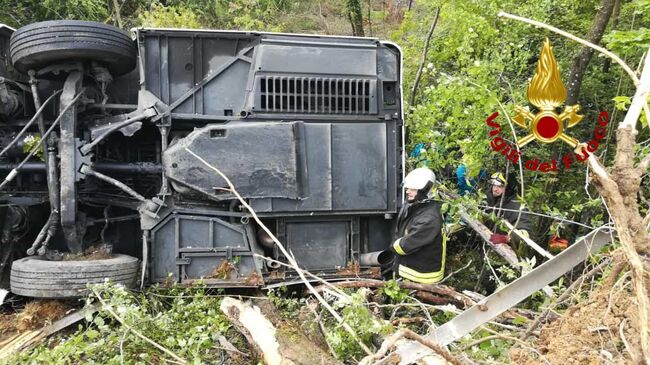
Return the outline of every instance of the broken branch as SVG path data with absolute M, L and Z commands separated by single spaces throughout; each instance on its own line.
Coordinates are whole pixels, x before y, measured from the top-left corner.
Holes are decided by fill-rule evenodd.
M 271 365 L 291 365 L 295 363 L 282 355 L 280 349 L 280 345 L 276 337 L 276 329 L 270 321 L 264 316 L 263 316 L 258 308 L 230 297 L 226 297 L 221 301 L 220 309 L 258 352 L 263 358 L 265 363 Z
M 516 267 L 519 262 L 516 254 L 509 245 L 497 245 L 491 242 L 490 238 L 492 231 L 480 222 L 477 220 L 471 217 L 465 212 L 460 212 L 461 219 L 467 223 L 473 230 L 477 232 L 484 242 L 486 242 L 491 249 L 502 257 L 511 265 Z
M 456 302 L 461 304 L 464 306 L 472 305 L 474 303 L 471 299 L 464 295 L 447 286 L 441 285 L 421 284 L 412 282 L 403 281 L 399 282 L 396 282 L 399 287 L 403 289 L 415 290 L 435 294 L 452 298 Z M 379 280 L 372 280 L 368 280 L 346 281 L 342 282 L 332 283 L 332 285 L 341 288 L 382 288 L 386 287 L 386 282 Z M 315 289 L 320 292 L 325 288 L 323 286 L 319 286 Z
M 639 80 L 634 72 L 620 57 L 608 50 L 560 29 L 547 24 L 523 17 L 500 11 L 497 16 L 519 21 L 542 28 L 546 29 L 570 39 L 571 39 L 585 46 L 590 47 L 608 56 L 620 65 L 634 82 L 636 86 L 639 82 Z
M 527 236 L 523 235 L 517 230 L 515 228 L 511 223 L 504 219 L 501 221 L 513 232 L 528 245 L 541 255 L 551 260 L 554 256 L 544 249 L 531 239 Z
M 387 352 L 396 345 L 398 341 L 404 338 L 416 341 L 429 348 L 450 363 L 456 365 L 461 365 L 461 362 L 453 356 L 445 349 L 436 343 L 419 335 L 411 330 L 403 328 L 398 331 L 384 340 L 379 350 L 374 354 L 363 359 L 359 364 L 362 365 L 370 365 L 384 357 Z

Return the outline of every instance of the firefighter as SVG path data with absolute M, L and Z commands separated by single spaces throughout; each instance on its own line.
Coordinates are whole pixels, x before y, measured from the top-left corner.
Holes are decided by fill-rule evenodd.
M 521 207 L 521 203 L 516 199 L 516 195 L 514 179 L 507 180 L 501 172 L 494 172 L 488 181 L 487 202 L 489 207 L 488 212 L 493 211 L 497 217 L 505 220 L 512 224 L 517 232 L 525 237 L 529 237 L 529 233 L 532 227 L 532 223 L 526 209 Z M 520 239 L 518 235 L 512 232 L 502 230 L 499 224 L 496 224 L 495 232 L 491 235 L 490 242 L 497 244 L 505 244 L 512 243 L 519 257 L 526 257 L 527 245 Z M 520 209 L 522 213 L 519 213 Z
M 401 278 L 420 283 L 432 284 L 442 280 L 444 273 L 446 241 L 442 231 L 443 221 L 439 202 L 432 199 L 432 189 L 435 182 L 435 175 L 430 169 L 422 167 L 413 170 L 406 176 L 404 183 L 407 199 L 398 215 L 396 233 L 391 249 L 396 253 L 393 271 Z

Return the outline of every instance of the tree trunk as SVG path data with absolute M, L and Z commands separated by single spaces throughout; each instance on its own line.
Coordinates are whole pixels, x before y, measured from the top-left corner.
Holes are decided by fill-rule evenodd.
M 641 355 L 644 359 L 650 359 L 650 299 L 649 295 L 650 283 L 649 266 L 647 256 L 650 255 L 650 235 L 647 230 L 647 223 L 650 218 L 650 213 L 645 219 L 641 216 L 637 199 L 642 175 L 646 173 L 650 162 L 650 155 L 646 155 L 639 164 L 635 166 L 636 125 L 643 108 L 650 93 L 650 57 L 646 56 L 643 69 L 635 95 L 624 119 L 618 126 L 616 133 L 617 142 L 615 159 L 610 174 L 599 162 L 593 154 L 588 157 L 592 173 L 591 177 L 594 184 L 607 205 L 611 217 L 614 221 L 619 239 L 624 253 L 633 270 L 633 279 L 639 312 Z
M 257 305 L 240 301 L 231 297 L 225 297 L 222 302 L 220 308 L 221 310 L 263 358 L 265 364 L 274 365 L 291 365 L 310 364 L 341 365 L 340 362 L 311 342 L 296 323 L 290 323 L 280 318 L 277 314 L 277 310 L 268 302 Z
M 359 0 L 348 0 L 346 5 L 349 19 L 352 27 L 353 35 L 362 37 L 366 35 L 364 33 L 363 22 L 363 18 L 361 6 Z
M 576 104 L 586 68 L 594 52 L 593 48 L 584 46 L 576 57 L 574 58 L 570 72 L 566 105 L 572 105 Z M 612 13 L 616 0 L 601 0 L 600 8 L 595 18 L 588 36 L 588 40 L 594 44 L 599 44 L 603 35 Z
M 429 49 L 430 41 L 434 30 L 435 30 L 439 17 L 440 10 L 439 6 L 436 10 L 432 24 L 426 38 L 424 48 L 422 52 L 421 60 L 416 76 L 411 92 L 411 95 L 409 99 L 409 107 L 414 107 L 415 103 L 415 99 L 417 91 L 422 74 L 422 72 L 426 62 L 426 57 Z
M 610 30 L 614 30 L 617 28 L 619 21 L 620 16 L 621 0 L 615 0 L 615 4 L 613 9 L 611 21 L 611 26 Z M 610 58 L 606 58 L 603 63 L 603 73 L 607 73 L 609 72 L 612 61 Z

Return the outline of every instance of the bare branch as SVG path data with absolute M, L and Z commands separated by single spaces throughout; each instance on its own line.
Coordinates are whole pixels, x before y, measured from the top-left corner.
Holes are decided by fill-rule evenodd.
M 579 43 L 592 48 L 606 55 L 611 58 L 623 68 L 633 81 L 635 85 L 639 85 L 639 80 L 634 72 L 620 57 L 608 50 L 578 37 L 567 32 L 547 24 L 523 17 L 507 13 L 500 11 L 497 16 L 516 20 L 546 29 L 575 41 Z
M 631 104 L 623 121 L 619 124 L 618 128 L 622 129 L 630 127 L 634 130 L 642 109 L 645 109 L 646 113 L 646 117 L 650 122 L 650 115 L 648 115 L 647 104 L 647 98 L 650 93 L 650 54 L 646 53 L 643 69 L 639 82 L 637 85 L 637 89 L 633 98 Z
M 414 104 L 418 86 L 421 78 L 423 69 L 426 62 L 426 58 L 428 51 L 431 37 L 439 19 L 440 7 L 437 7 L 435 15 L 432 24 L 427 36 L 422 54 L 421 62 L 417 72 L 415 80 L 412 88 L 411 93 L 409 100 L 409 105 L 411 108 Z
M 593 173 L 597 176 L 603 181 L 608 181 L 613 182 L 609 174 L 599 160 L 594 154 L 589 154 L 588 163 L 591 168 Z M 578 145 L 574 151 L 575 153 L 580 154 L 581 150 L 585 149 L 586 144 L 583 143 Z
M 448 362 L 455 365 L 461 365 L 460 361 L 454 357 L 445 349 L 436 343 L 428 339 L 423 337 L 408 329 L 402 328 L 391 336 L 385 339 L 377 353 L 363 359 L 359 364 L 372 364 L 381 359 L 391 348 L 395 346 L 400 339 L 405 338 L 416 341 L 429 348 L 442 357 Z
M 501 11 L 498 16 L 520 21 L 526 23 L 549 30 L 596 50 L 609 57 L 619 64 L 631 78 L 635 86 L 639 86 L 642 82 L 636 74 L 620 57 L 608 50 L 560 29 L 547 24 Z M 634 127 L 641 109 L 643 109 L 648 120 L 650 120 L 650 108 L 648 107 L 646 99 L 642 99 L 643 101 L 638 105 L 639 111 L 637 114 L 637 119 L 628 121 L 628 117 L 627 114 L 623 123 L 619 124 L 619 128 L 623 128 L 627 125 L 631 125 Z M 637 94 L 641 91 L 646 98 L 649 91 L 647 87 L 642 88 L 637 88 Z M 646 67 L 648 64 L 648 57 L 646 57 Z M 630 111 L 632 107 L 630 106 Z M 630 114 L 628 110 L 628 115 Z

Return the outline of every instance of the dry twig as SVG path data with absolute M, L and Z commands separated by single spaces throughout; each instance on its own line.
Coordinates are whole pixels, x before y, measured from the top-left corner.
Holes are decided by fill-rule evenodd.
M 404 338 L 416 341 L 429 348 L 442 357 L 451 364 L 458 365 L 462 365 L 461 362 L 452 355 L 445 349 L 436 343 L 419 335 L 416 333 L 408 329 L 401 329 L 384 340 L 379 350 L 374 354 L 363 359 L 358 365 L 370 365 L 383 358 L 387 352 L 396 345 L 397 341 Z

